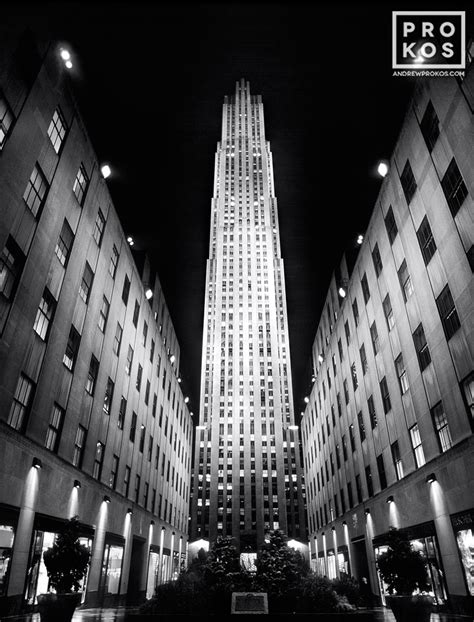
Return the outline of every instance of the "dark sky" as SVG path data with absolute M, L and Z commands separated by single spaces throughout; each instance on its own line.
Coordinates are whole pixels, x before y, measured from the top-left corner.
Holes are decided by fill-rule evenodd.
M 181 347 L 181 367 L 185 391 L 191 396 L 191 409 L 198 411 L 205 276 L 216 143 L 219 139 L 223 95 L 233 93 L 238 78 L 249 79 L 252 93 L 263 95 L 267 139 L 271 142 L 285 272 L 296 414 L 303 408 L 302 400 L 310 386 L 311 348 L 332 271 L 341 256 L 367 224 L 381 183 L 375 172 L 378 159 L 390 157 L 405 114 L 413 84 L 412 79 L 391 77 L 391 11 L 411 8 L 400 3 L 386 8 L 376 3 L 343 3 L 336 1 L 320 5 L 293 2 L 200 4 L 121 2 L 12 4 L 10 15 L 40 28 L 47 27 L 54 37 L 70 46 L 75 67 L 70 77 L 99 160 L 111 162 L 114 174 L 107 183 L 126 232 L 134 236 L 137 247 L 147 250 L 159 274 Z M 452 8 L 432 2 L 416 9 Z

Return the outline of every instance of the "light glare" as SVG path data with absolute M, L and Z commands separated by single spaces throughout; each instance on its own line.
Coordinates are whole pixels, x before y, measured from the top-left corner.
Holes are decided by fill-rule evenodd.
M 106 164 L 101 167 L 101 172 L 102 174 L 105 179 L 108 178 L 111 174 L 111 170 L 110 166 Z
M 382 177 L 384 177 L 387 175 L 388 171 L 388 167 L 386 163 L 384 162 L 380 162 L 377 169 L 378 174 Z

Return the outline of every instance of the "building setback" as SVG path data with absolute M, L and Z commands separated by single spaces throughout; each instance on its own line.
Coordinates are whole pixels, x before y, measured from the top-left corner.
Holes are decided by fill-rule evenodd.
M 274 192 L 272 155 L 265 137 L 262 96 L 251 96 L 248 82 L 236 82 L 236 95 L 224 98 L 221 141 L 218 145 L 215 161 L 214 194 L 211 207 L 210 244 L 206 281 L 201 380 L 200 418 L 196 436 L 190 539 L 214 541 L 218 535 L 233 536 L 243 551 L 256 551 L 268 530 L 279 528 L 293 538 L 306 538 L 305 518 L 298 429 L 294 421 L 290 357 L 283 263 L 280 250 L 277 204 Z
M 48 581 L 41 555 L 67 518 L 77 514 L 92 557 L 82 601 L 90 605 L 137 601 L 152 594 L 156 583 L 174 577 L 186 555 L 193 424 L 179 384 L 179 347 L 158 279 L 143 258 L 136 262 L 120 224 L 82 120 L 67 84 L 69 79 L 57 45 L 37 46 L 26 36 L 16 39 L 5 34 L 0 67 L 0 412 L 0 613 L 12 613 L 36 604 L 36 594 L 47 591 Z
M 474 592 L 474 465 L 473 411 L 474 407 L 474 287 L 473 283 L 474 255 L 473 239 L 474 149 L 474 72 L 471 64 L 463 81 L 446 78 L 419 80 L 358 255 L 351 251 L 333 275 L 313 347 L 314 385 L 301 423 L 312 565 L 317 572 L 333 577 L 343 572 L 368 579 L 374 594 L 384 599 L 385 588 L 376 570 L 376 558 L 384 549 L 390 525 L 406 530 L 415 547 L 425 553 L 433 595 L 438 603 L 460 611 L 471 611 Z

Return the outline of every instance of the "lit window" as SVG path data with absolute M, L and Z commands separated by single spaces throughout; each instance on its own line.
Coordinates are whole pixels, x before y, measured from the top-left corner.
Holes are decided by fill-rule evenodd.
M 0 91 L 0 152 L 4 146 L 9 133 L 12 127 L 14 120 L 14 116 L 7 101 L 2 93 Z
M 412 447 L 414 454 L 416 467 L 419 468 L 425 464 L 425 460 L 418 424 L 414 424 L 409 430 Z
M 74 239 L 74 235 L 72 230 L 67 220 L 65 219 L 56 245 L 55 252 L 60 262 L 64 266 L 68 265 L 67 264 L 71 249 Z
M 395 361 L 395 364 L 398 378 L 401 392 L 403 395 L 409 389 L 409 385 L 407 373 L 404 362 L 402 353 L 400 354 Z
M 31 175 L 25 191 L 23 197 L 24 200 L 30 210 L 35 217 L 39 216 L 40 209 L 42 208 L 46 195 L 48 189 L 48 185 L 45 177 L 38 164 L 36 164 Z
M 110 413 L 111 406 L 113 398 L 114 388 L 114 383 L 110 377 L 109 377 L 107 382 L 103 405 L 103 413 L 108 416 Z
M 401 458 L 399 446 L 398 441 L 396 441 L 391 444 L 392 459 L 396 473 L 397 479 L 398 481 L 404 477 L 404 473 L 403 464 Z
M 60 437 L 64 416 L 64 410 L 56 404 L 53 405 L 53 410 L 46 435 L 45 446 L 47 449 L 55 453 L 58 451 Z
M 85 197 L 89 181 L 84 165 L 81 163 L 80 167 L 79 167 L 73 187 L 73 191 L 81 207 L 84 203 Z
M 66 134 L 66 124 L 62 112 L 58 106 L 54 113 L 47 132 L 50 139 L 52 145 L 56 153 L 59 153 Z
M 109 273 L 113 279 L 114 278 L 115 278 L 119 257 L 119 253 L 115 245 L 113 245 L 112 253 L 111 255 L 109 267 Z
M 100 480 L 102 472 L 103 463 L 104 455 L 104 448 L 105 450 L 104 443 L 98 442 L 96 446 L 95 456 L 94 460 L 93 471 L 92 475 L 94 479 Z
M 117 321 L 116 332 L 114 337 L 113 350 L 114 354 L 119 355 L 122 337 L 123 330 L 120 324 Z
M 25 428 L 34 393 L 34 388 L 35 386 L 32 380 L 22 373 L 19 378 L 15 391 L 8 419 L 8 424 L 15 429 L 22 432 Z
M 413 291 L 413 287 L 410 275 L 407 268 L 406 260 L 403 261 L 398 271 L 398 275 L 400 284 L 405 302 L 407 302 L 408 298 L 412 295 Z
M 133 356 L 134 352 L 132 347 L 129 345 L 126 362 L 125 369 L 126 374 L 130 376 L 133 359 Z
M 84 453 L 86 444 L 87 430 L 83 426 L 79 425 L 76 434 L 74 446 L 73 458 L 72 462 L 75 467 L 81 468 Z
M 456 215 L 468 194 L 468 192 L 460 171 L 454 158 L 452 159 L 441 182 L 442 187 L 453 218 Z
M 388 292 L 383 301 L 383 306 L 384 314 L 386 319 L 388 330 L 390 331 L 393 327 L 395 323 L 393 313 L 390 297 Z
M 39 336 L 42 340 L 46 341 L 48 336 L 50 327 L 52 322 L 56 306 L 56 301 L 46 287 L 45 287 L 36 316 L 33 329 Z
M 105 332 L 106 325 L 108 317 L 109 309 L 110 306 L 108 301 L 106 297 L 104 296 L 103 295 L 103 299 L 99 314 L 99 320 L 98 325 L 101 332 Z
M 0 257 L 0 293 L 5 299 L 9 301 L 13 299 L 24 264 L 25 257 L 20 248 L 10 235 Z
M 452 445 L 452 441 L 447 419 L 442 402 L 440 402 L 434 406 L 431 411 L 433 422 L 441 451 L 444 452 L 448 450 Z
M 460 326 L 460 322 L 449 287 L 447 284 L 436 300 L 439 313 L 447 341 L 456 333 Z
M 95 223 L 95 226 L 93 235 L 94 239 L 99 247 L 101 246 L 106 221 L 104 216 L 100 208 L 99 208 Z

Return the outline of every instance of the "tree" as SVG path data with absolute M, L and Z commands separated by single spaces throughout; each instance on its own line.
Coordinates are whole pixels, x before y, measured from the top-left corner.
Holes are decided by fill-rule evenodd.
M 77 592 L 80 588 L 80 581 L 85 577 L 90 558 L 90 554 L 88 548 L 79 543 L 80 527 L 79 522 L 77 517 L 73 517 L 66 524 L 63 530 L 57 535 L 53 546 L 48 549 L 44 552 L 44 561 L 50 581 L 50 585 L 60 594 L 73 592 Z
M 377 564 L 382 578 L 387 585 L 387 589 L 390 595 L 394 593 L 401 595 L 412 595 L 415 590 L 427 591 L 428 587 L 427 578 L 427 573 L 423 556 L 419 551 L 414 550 L 408 538 L 407 534 L 391 526 L 388 537 L 388 550 L 377 559 Z

